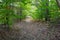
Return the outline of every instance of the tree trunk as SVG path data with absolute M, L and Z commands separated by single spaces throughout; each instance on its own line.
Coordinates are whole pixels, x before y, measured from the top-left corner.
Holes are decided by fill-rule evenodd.
M 46 14 L 45 19 L 46 21 L 50 21 L 49 12 L 49 8 L 48 10 L 49 4 L 49 0 L 47 0 L 46 3 L 46 8 L 47 6 L 46 10 Z
M 60 0 L 56 0 L 58 6 L 60 9 Z

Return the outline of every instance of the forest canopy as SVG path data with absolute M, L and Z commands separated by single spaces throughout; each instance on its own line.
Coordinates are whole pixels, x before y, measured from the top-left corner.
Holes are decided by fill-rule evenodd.
M 55 0 L 0 0 L 0 24 L 4 24 L 5 23 L 5 24 L 11 25 L 13 21 L 13 19 L 25 19 L 27 16 L 31 16 L 34 20 L 46 20 L 46 21 L 49 21 L 49 20 L 56 20 L 56 18 L 60 18 L 60 10 L 58 6 L 59 6 L 60 1 L 58 0 L 58 1 Z M 59 1 L 59 2 L 58 1 Z

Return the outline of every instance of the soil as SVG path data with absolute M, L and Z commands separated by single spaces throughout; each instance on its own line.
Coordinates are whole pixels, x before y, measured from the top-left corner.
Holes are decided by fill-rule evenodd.
M 48 23 L 45 23 L 45 22 L 24 22 L 25 21 L 17 22 L 17 23 L 14 23 L 14 25 L 10 31 L 7 31 L 7 30 L 0 30 L 0 40 L 60 40 L 60 30 L 59 31 L 60 27 L 58 26 L 58 27 L 53 27 L 53 26 L 51 28 Z M 50 27 L 50 28 L 49 27 Z

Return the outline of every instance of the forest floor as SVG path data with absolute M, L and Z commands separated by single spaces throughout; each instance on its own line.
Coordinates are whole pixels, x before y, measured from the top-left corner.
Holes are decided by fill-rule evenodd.
M 49 24 L 44 22 L 25 22 L 25 21 L 18 22 L 14 24 L 14 26 L 13 26 L 12 30 L 9 31 L 6 31 L 6 30 L 0 30 L 0 40 L 60 40 L 60 34 L 59 33 L 60 33 L 60 30 L 59 29 L 60 29 L 60 27 L 59 28 L 58 27 L 57 28 L 54 28 L 54 29 L 53 28 L 51 29 L 52 31 L 49 31 Z M 56 29 L 54 33 L 54 29 Z M 53 29 L 53 30 L 52 29 Z M 52 32 L 53 32 L 53 33 Z M 59 32 L 59 33 L 58 33 Z

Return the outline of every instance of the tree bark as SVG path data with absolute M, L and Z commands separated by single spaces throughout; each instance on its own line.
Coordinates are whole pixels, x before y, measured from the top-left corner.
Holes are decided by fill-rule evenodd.
M 58 0 L 56 0 L 58 6 L 60 9 L 60 1 Z

